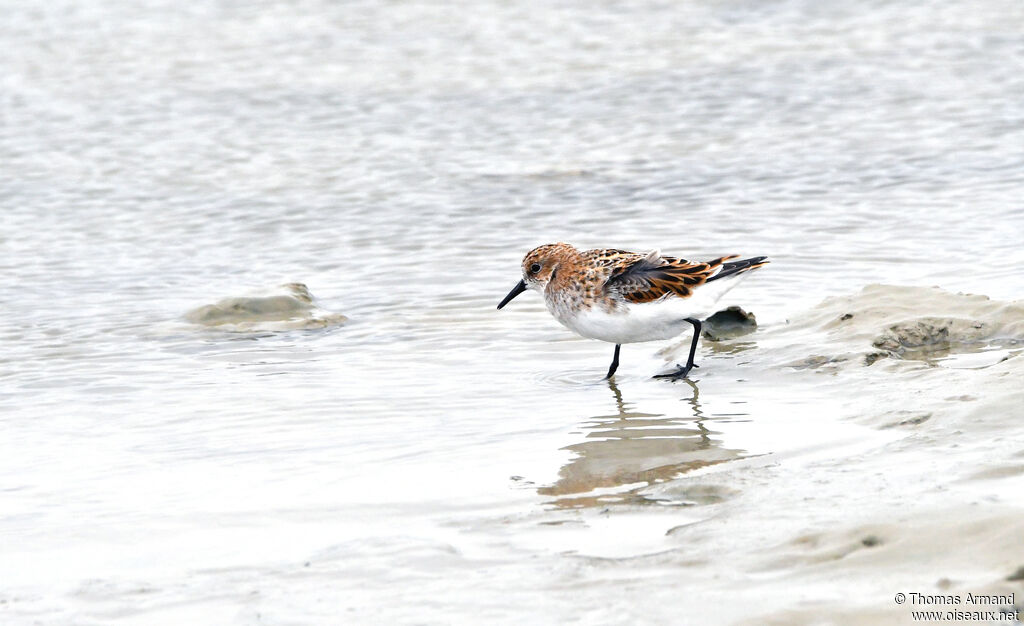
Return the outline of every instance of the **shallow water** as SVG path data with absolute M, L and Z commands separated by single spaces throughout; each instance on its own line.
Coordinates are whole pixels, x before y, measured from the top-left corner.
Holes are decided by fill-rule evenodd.
M 3 248 L 0 476 L 0 614 L 4 623 L 276 623 L 520 621 L 524 612 L 552 621 L 669 620 L 730 621 L 793 608 L 792 580 L 810 585 L 805 560 L 776 550 L 755 564 L 743 556 L 796 533 L 852 524 L 856 506 L 939 507 L 964 502 L 915 475 L 880 504 L 868 496 L 876 477 L 945 467 L 955 420 L 928 402 L 959 396 L 1005 399 L 1001 381 L 1015 373 L 1019 337 L 989 337 L 975 349 L 854 369 L 830 359 L 862 347 L 788 328 L 826 297 L 855 295 L 867 284 L 933 285 L 1010 302 L 1024 293 L 1024 8 L 1016 2 L 879 2 L 843 7 L 810 2 L 478 3 L 469 8 L 430 3 L 215 3 L 191 6 L 159 2 L 3 4 L 0 59 L 0 244 Z M 493 307 L 519 278 L 519 259 L 534 245 L 560 240 L 702 257 L 726 253 L 767 254 L 772 260 L 726 298 L 758 315 L 759 333 L 703 347 L 694 384 L 650 380 L 667 362 L 659 344 L 626 345 L 614 385 L 603 381 L 612 346 L 575 338 L 550 318 L 534 293 L 498 312 Z M 191 324 L 186 313 L 230 297 L 271 294 L 284 283 L 305 283 L 331 321 L 311 328 Z M 1013 411 L 1002 411 L 1003 444 L 962 441 L 957 467 L 992 466 L 1015 481 Z M 930 401 L 898 399 L 876 411 L 865 398 L 904 389 L 930 385 Z M 910 291 L 885 295 L 920 318 L 942 303 Z M 745 567 L 777 572 L 776 587 L 754 576 L 716 586 L 705 582 Z M 927 412 L 940 446 L 905 430 Z M 830 494 L 852 504 L 839 508 L 821 503 Z

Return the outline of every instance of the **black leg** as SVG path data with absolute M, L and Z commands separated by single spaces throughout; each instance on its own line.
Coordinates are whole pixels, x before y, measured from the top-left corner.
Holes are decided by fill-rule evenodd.
M 613 359 L 606 377 L 606 379 L 610 379 L 613 375 L 617 369 L 619 364 L 619 355 L 621 344 L 616 344 L 614 351 Z
M 689 353 L 687 364 L 678 368 L 676 371 L 664 374 L 656 375 L 655 378 L 670 378 L 674 380 L 685 378 L 692 368 L 699 367 L 694 362 L 694 358 L 702 327 L 701 321 L 693 318 L 686 318 L 686 321 L 690 323 L 694 328 L 693 337 Z

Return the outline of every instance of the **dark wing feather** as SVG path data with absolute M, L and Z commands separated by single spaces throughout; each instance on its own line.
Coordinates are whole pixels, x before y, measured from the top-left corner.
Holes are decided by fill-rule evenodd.
M 761 267 L 768 262 L 766 256 L 760 256 L 736 261 L 728 262 L 723 264 L 721 270 L 712 277 L 708 279 L 709 282 L 715 280 L 728 277 Z
M 706 282 L 714 275 L 721 264 L 737 255 L 721 257 L 707 262 L 693 262 L 672 257 L 661 257 L 653 260 L 637 254 L 639 258 L 631 264 L 617 268 L 606 282 L 606 289 L 633 303 L 651 302 L 670 296 L 689 298 L 695 288 Z

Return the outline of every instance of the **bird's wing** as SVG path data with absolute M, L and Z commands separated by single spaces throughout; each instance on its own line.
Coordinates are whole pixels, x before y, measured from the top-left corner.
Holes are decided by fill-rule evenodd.
M 706 262 L 694 262 L 673 257 L 665 257 L 653 253 L 646 255 L 633 254 L 634 258 L 616 265 L 606 283 L 606 289 L 616 295 L 632 303 L 652 302 L 668 297 L 689 298 L 692 294 L 694 289 L 704 283 L 718 272 L 723 262 L 738 255 L 725 256 Z

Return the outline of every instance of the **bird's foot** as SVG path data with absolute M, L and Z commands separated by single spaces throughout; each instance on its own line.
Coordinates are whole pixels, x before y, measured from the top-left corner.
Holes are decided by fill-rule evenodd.
M 653 376 L 653 378 L 665 378 L 673 380 L 678 380 L 686 378 L 691 369 L 700 367 L 696 364 L 690 364 L 687 366 L 677 366 L 677 370 L 670 372 Z

